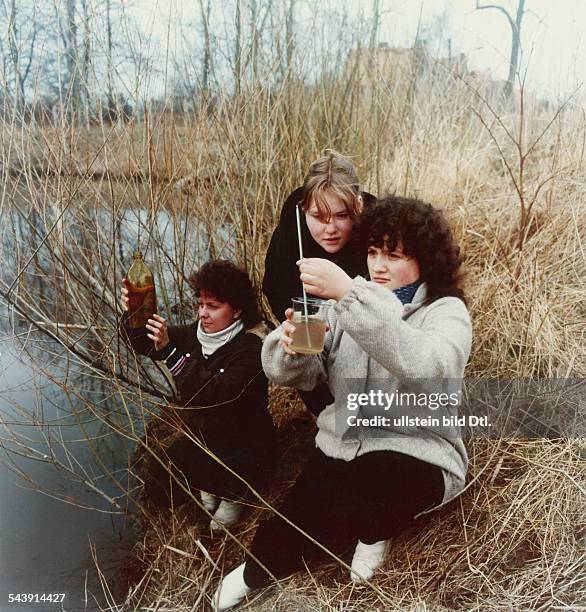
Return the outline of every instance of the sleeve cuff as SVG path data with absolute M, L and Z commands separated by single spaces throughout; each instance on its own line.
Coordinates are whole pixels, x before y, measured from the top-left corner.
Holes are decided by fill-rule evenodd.
M 360 301 L 362 292 L 366 286 L 367 281 L 362 276 L 355 276 L 352 280 L 352 284 L 348 292 L 343 296 L 341 300 L 334 304 L 334 308 L 338 315 L 342 314 L 346 310 L 356 301 Z
M 170 372 L 174 376 L 178 376 L 184 368 L 187 363 L 187 360 L 190 355 L 181 353 L 175 346 L 169 344 L 166 348 L 167 353 L 163 360 Z
M 356 276 L 353 280 L 351 288 L 341 300 L 333 306 L 338 315 L 340 315 L 352 308 L 355 303 L 364 303 L 372 301 L 373 297 L 383 297 L 386 308 L 396 310 L 401 313 L 403 312 L 403 307 L 401 302 L 394 292 L 373 283 L 360 276 Z

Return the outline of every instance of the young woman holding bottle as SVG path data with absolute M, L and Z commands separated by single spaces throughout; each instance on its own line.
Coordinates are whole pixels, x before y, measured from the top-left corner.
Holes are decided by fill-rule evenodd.
M 178 406 L 172 409 L 180 422 L 179 430 L 168 445 L 156 450 L 157 459 L 150 458 L 144 487 L 146 496 L 159 507 L 177 506 L 189 500 L 189 492 L 199 491 L 204 507 L 213 514 L 211 529 L 236 524 L 250 489 L 238 476 L 256 488 L 268 473 L 274 460 L 275 432 L 268 410 L 268 383 L 261 364 L 261 350 L 264 333 L 254 288 L 246 272 L 227 260 L 209 261 L 188 280 L 197 299 L 199 320 L 189 325 L 170 326 L 164 318 L 156 314 L 149 319 L 145 327 L 132 329 L 129 324 L 129 285 L 126 278 L 121 293 L 121 303 L 126 312 L 123 321 L 124 334 L 134 350 L 166 364 L 174 379 L 178 395 Z

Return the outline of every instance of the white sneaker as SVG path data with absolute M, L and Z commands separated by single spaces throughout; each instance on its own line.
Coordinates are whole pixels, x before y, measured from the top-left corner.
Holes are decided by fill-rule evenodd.
M 225 527 L 231 527 L 237 523 L 243 510 L 243 506 L 238 503 L 222 500 L 219 505 L 210 523 L 211 530 L 220 530 L 222 525 Z
M 243 563 L 225 576 L 219 585 L 212 599 L 212 609 L 216 612 L 222 612 L 240 603 L 244 598 L 252 589 L 246 585 L 243 575 L 245 564 Z
M 351 565 L 352 570 L 350 576 L 352 581 L 357 582 L 371 579 L 375 571 L 383 562 L 388 548 L 389 540 L 384 540 L 370 544 L 364 544 L 359 540 L 355 549 Z
M 215 511 L 218 507 L 219 501 L 218 497 L 214 495 L 204 491 L 200 491 L 200 497 L 203 505 L 206 510 L 211 513 Z

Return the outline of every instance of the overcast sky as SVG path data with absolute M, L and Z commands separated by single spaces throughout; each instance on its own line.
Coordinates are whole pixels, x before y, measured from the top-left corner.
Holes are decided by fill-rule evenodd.
M 532 10 L 524 16 L 522 28 L 522 65 L 528 68 L 528 81 L 531 87 L 549 97 L 565 96 L 580 84 L 586 82 L 585 44 L 586 30 L 586 0 L 526 0 L 526 8 Z M 423 22 L 432 23 L 435 17 L 446 10 L 448 24 L 453 37 L 452 47 L 467 54 L 471 68 L 480 69 L 490 68 L 496 78 L 507 78 L 511 41 L 511 31 L 506 17 L 498 10 L 475 11 L 476 0 L 426 0 L 423 4 Z M 384 34 L 380 38 L 387 37 L 389 44 L 406 45 L 417 28 L 420 3 L 413 0 L 382 0 L 391 13 L 383 19 Z M 484 0 L 481 4 L 500 4 L 508 9 L 514 16 L 518 0 Z
M 405 47 L 412 46 L 417 30 L 420 14 L 424 33 L 436 34 L 433 40 L 437 41 L 441 23 L 445 32 L 439 55 L 447 55 L 447 35 L 449 31 L 453 53 L 465 52 L 470 69 L 490 69 L 495 78 L 506 78 L 511 44 L 511 31 L 506 17 L 497 10 L 474 11 L 477 0 L 381 0 L 381 13 L 380 42 L 387 42 L 390 46 Z M 526 8 L 531 10 L 524 17 L 522 32 L 521 66 L 528 69 L 527 78 L 528 86 L 540 96 L 556 100 L 564 98 L 582 83 L 586 83 L 586 0 L 526 0 Z M 154 46 L 163 52 L 169 25 L 171 40 L 180 38 L 174 31 L 180 17 L 195 23 L 198 9 L 197 0 L 137 0 L 131 10 L 144 32 L 153 38 Z M 366 14 L 371 10 L 373 0 L 321 0 L 322 3 L 341 11 L 344 7 L 351 15 L 361 11 Z M 300 31 L 311 33 L 311 16 L 307 7 L 316 0 L 299 0 L 298 17 Z M 517 0 L 484 0 L 483 4 L 500 4 L 515 14 Z M 222 10 L 223 0 L 214 0 L 214 10 Z M 585 101 L 586 85 L 579 90 L 578 98 Z

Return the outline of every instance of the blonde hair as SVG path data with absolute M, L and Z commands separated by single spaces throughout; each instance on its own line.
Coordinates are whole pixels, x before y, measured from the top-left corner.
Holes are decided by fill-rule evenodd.
M 344 203 L 348 212 L 354 220 L 361 210 L 360 197 L 360 187 L 355 168 L 351 160 L 334 150 L 330 150 L 327 155 L 321 157 L 312 163 L 304 179 L 303 186 L 303 195 L 300 208 L 305 212 L 310 208 L 311 204 L 315 202 L 320 219 L 328 220 L 331 215 L 331 211 L 326 199 L 326 194 L 332 194 L 340 198 Z

